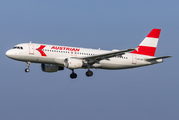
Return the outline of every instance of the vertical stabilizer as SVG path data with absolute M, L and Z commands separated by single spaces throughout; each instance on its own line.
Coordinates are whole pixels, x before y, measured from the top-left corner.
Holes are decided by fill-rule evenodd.
M 137 47 L 138 48 L 130 53 L 139 54 L 151 56 L 154 56 L 155 54 L 155 53 L 157 46 L 160 34 L 161 29 L 153 29 L 145 38 L 140 44 L 140 45 Z

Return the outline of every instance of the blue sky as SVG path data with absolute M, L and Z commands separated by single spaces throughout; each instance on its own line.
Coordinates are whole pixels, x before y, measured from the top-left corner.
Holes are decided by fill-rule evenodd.
M 179 10 L 178 6 L 179 2 L 176 0 L 152 0 L 148 1 L 138 0 L 86 0 L 66 0 L 68 1 L 54 0 L 49 1 L 47 0 L 18 0 L 14 1 L 8 0 L 0 0 L 0 45 L 1 63 L 0 98 L 0 120 L 38 120 L 40 119 L 47 120 L 51 119 L 56 120 L 84 120 L 110 120 L 127 120 L 131 119 L 136 120 L 166 120 L 170 119 L 174 120 L 179 118 L 179 99 L 178 95 L 179 91 L 178 56 L 178 32 Z M 106 70 L 93 70 L 95 76 L 88 78 L 85 75 L 86 70 L 75 70 L 79 77 L 75 80 L 71 80 L 69 76 L 71 71 L 67 69 L 54 73 L 45 73 L 41 71 L 40 64 L 31 64 L 29 74 L 25 73 L 26 64 L 22 62 L 11 60 L 5 56 L 5 52 L 16 44 L 29 42 L 60 45 L 81 47 L 110 50 L 115 49 L 120 49 L 135 48 L 153 28 L 158 28 L 162 29 L 156 53 L 156 56 L 172 55 L 174 57 L 164 60 L 162 64 L 126 70 L 118 70 L 114 71 Z

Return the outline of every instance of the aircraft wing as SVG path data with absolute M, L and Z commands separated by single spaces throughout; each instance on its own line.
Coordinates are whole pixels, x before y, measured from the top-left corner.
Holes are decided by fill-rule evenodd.
M 91 56 L 87 56 L 73 57 L 79 59 L 84 59 L 88 61 L 93 61 L 93 63 L 92 64 L 96 62 L 101 60 L 110 58 L 118 55 L 122 55 L 126 53 L 124 52 L 127 52 L 135 50 L 136 49 L 125 49 L 127 50 L 115 51 L 110 52 L 102 54 L 100 54 Z

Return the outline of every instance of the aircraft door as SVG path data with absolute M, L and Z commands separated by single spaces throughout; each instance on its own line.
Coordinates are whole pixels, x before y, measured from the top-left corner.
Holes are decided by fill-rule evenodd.
M 34 45 L 33 44 L 29 44 L 29 54 L 32 54 L 33 56 L 34 52 Z
M 132 64 L 137 64 L 137 56 L 133 54 L 132 55 Z

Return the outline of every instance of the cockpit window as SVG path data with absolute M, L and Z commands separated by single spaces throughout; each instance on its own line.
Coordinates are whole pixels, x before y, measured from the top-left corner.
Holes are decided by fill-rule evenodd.
M 17 46 L 13 47 L 13 49 L 22 49 L 24 48 L 20 46 Z

